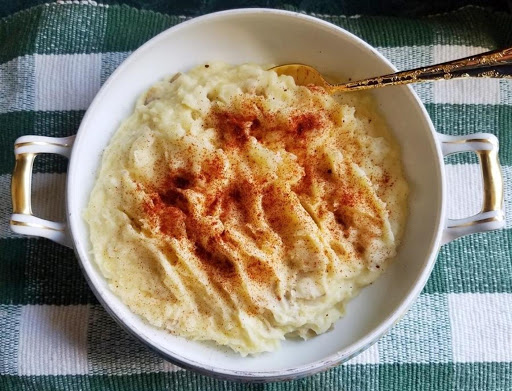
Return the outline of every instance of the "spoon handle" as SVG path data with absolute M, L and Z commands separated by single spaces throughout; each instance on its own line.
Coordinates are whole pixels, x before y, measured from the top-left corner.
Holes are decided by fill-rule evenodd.
M 413 69 L 395 73 L 337 85 L 333 88 L 339 91 L 351 91 L 362 90 L 393 85 L 398 85 L 446 79 L 447 80 L 458 78 L 476 77 L 499 78 L 512 78 L 512 47 L 504 49 L 492 51 L 456 60 L 430 66 Z

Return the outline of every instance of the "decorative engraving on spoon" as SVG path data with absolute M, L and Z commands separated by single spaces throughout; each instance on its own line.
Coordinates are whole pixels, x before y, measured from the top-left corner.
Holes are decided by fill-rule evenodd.
M 512 48 L 503 49 L 487 52 L 452 61 L 376 77 L 340 84 L 329 84 L 315 68 L 302 64 L 291 64 L 283 65 L 272 68 L 277 74 L 292 76 L 298 85 L 316 85 L 324 87 L 330 93 L 345 91 L 356 91 L 393 85 L 399 85 L 431 81 L 473 77 L 480 78 L 512 78 Z

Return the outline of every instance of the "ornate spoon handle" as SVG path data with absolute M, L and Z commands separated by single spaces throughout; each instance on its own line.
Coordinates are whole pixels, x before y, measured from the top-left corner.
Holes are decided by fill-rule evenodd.
M 476 77 L 505 78 L 512 78 L 512 47 L 500 50 L 492 51 L 456 60 L 430 66 L 395 73 L 338 85 L 334 86 L 336 90 L 347 91 L 361 90 L 392 85 L 398 85 L 445 79 L 446 80 L 457 78 Z

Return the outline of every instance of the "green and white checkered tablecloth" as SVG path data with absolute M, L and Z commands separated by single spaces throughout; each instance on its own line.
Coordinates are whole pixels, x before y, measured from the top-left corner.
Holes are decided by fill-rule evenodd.
M 416 88 L 439 132 L 457 135 L 483 131 L 497 134 L 501 144 L 500 156 L 506 183 L 507 229 L 463 238 L 443 247 L 429 282 L 410 312 L 374 346 L 349 362 L 321 374 L 297 381 L 262 385 L 248 385 L 218 381 L 183 370 L 163 361 L 121 330 L 96 301 L 84 280 L 72 251 L 45 239 L 21 237 L 9 232 L 10 196 L 10 178 L 14 163 L 13 141 L 21 135 L 69 136 L 75 133 L 86 108 L 105 79 L 128 54 L 157 33 L 184 20 L 182 16 L 171 16 L 119 6 L 103 6 L 79 1 L 35 7 L 0 20 L 0 390 L 214 390 L 392 390 L 512 390 L 512 106 L 512 80 L 466 80 L 420 85 Z M 332 15 L 316 15 L 356 34 L 372 44 L 401 69 L 439 62 L 500 47 L 512 46 L 512 16 L 493 13 L 477 8 L 466 8 L 453 13 L 414 20 L 385 17 L 347 17 Z M 38 156 L 33 179 L 34 209 L 40 217 L 63 218 L 63 189 L 67 162 L 62 157 Z M 450 213 L 452 217 L 466 216 L 479 210 L 481 185 L 475 156 L 465 154 L 450 158 L 446 171 L 450 188 Z

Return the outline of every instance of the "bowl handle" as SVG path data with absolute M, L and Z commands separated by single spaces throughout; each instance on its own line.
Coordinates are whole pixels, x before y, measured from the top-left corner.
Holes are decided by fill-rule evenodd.
M 485 133 L 477 133 L 464 136 L 449 136 L 438 134 L 438 138 L 441 143 L 443 155 L 446 156 L 456 153 L 463 152 L 473 152 L 477 154 L 481 170 L 483 182 L 483 202 L 481 211 L 475 215 L 461 219 L 447 219 L 446 222 L 442 240 L 442 244 L 447 243 L 459 237 L 473 233 L 482 232 L 504 228 L 505 224 L 503 205 L 503 179 L 498 156 L 498 140 L 494 135 Z
M 10 221 L 10 227 L 15 233 L 32 236 L 45 237 L 68 247 L 72 247 L 72 241 L 67 228 L 67 224 L 63 222 L 55 222 L 38 218 L 32 214 L 31 199 L 31 191 L 32 173 L 33 165 L 36 155 L 40 153 L 48 153 L 59 154 L 68 158 L 70 155 L 75 136 L 59 138 L 36 136 L 23 136 L 16 140 L 14 148 L 16 160 L 11 183 L 11 191 L 13 210 Z

